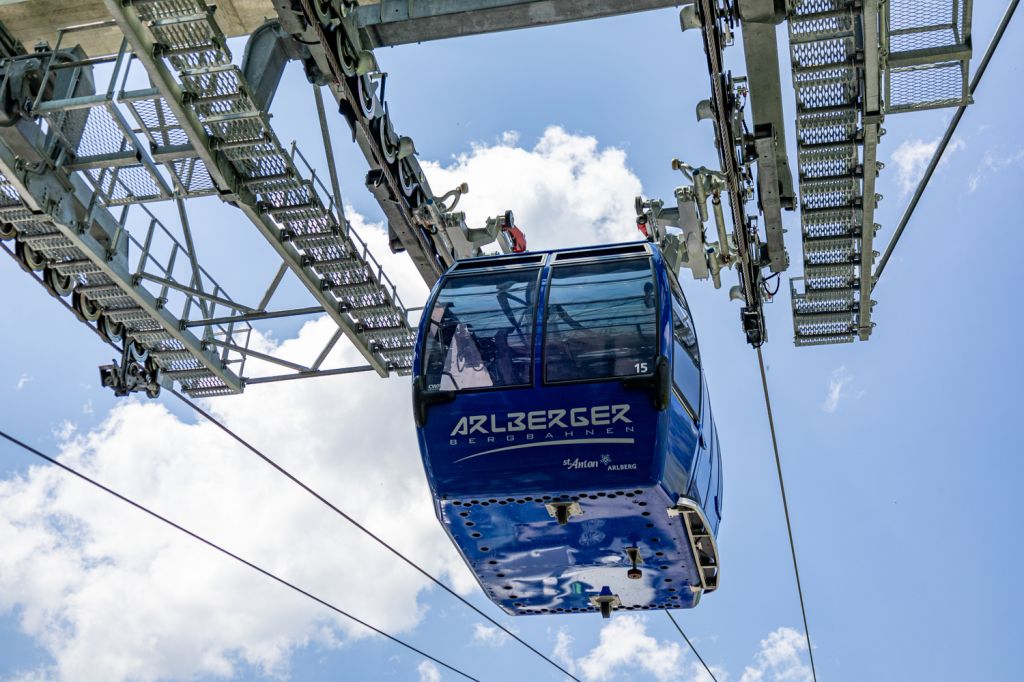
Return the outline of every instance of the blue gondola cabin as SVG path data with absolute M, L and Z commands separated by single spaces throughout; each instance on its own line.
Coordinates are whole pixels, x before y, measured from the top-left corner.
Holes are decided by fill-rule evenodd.
M 658 248 L 646 243 L 477 258 L 458 262 L 437 283 L 421 321 L 415 359 L 413 393 L 419 444 L 437 515 L 489 597 L 509 614 L 551 614 L 694 607 L 703 593 L 717 589 L 719 570 L 716 536 L 721 515 L 722 493 L 720 454 L 692 319 L 675 274 L 667 269 Z

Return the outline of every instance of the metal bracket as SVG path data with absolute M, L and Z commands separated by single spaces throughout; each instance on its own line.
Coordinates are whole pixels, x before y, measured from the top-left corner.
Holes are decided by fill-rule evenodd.
M 113 390 L 116 396 L 124 397 L 136 392 L 145 392 L 148 398 L 155 398 L 159 396 L 160 390 L 161 370 L 151 358 L 149 351 L 129 338 L 124 338 L 120 362 L 113 360 L 115 364 L 99 366 L 101 384 Z
M 603 618 L 610 618 L 611 611 L 621 607 L 622 603 L 619 597 L 611 592 L 609 586 L 604 586 L 599 594 L 591 596 L 589 600 L 593 605 L 599 609 Z
M 584 514 L 578 502 L 555 502 L 545 504 L 545 507 L 551 517 L 557 520 L 559 525 L 565 525 L 571 517 Z
M 675 506 L 667 508 L 667 512 L 670 517 L 681 517 L 688 539 L 701 583 L 701 592 L 712 592 L 718 588 L 719 580 L 719 557 L 717 545 L 709 523 L 700 505 L 693 499 L 681 495 Z

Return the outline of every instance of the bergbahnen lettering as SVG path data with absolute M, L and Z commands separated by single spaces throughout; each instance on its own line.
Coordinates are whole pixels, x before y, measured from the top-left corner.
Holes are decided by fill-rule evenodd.
M 524 412 L 510 412 L 506 414 L 490 414 L 462 416 L 451 431 L 450 436 L 467 436 L 475 434 L 485 435 L 531 431 L 546 431 L 558 428 L 569 428 L 593 426 L 610 426 L 618 423 L 629 424 L 633 421 L 627 416 L 631 406 L 627 404 L 567 408 L 557 408 Z

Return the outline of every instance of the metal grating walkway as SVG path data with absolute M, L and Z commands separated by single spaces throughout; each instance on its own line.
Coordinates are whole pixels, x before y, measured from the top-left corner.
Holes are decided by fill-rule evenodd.
M 959 105 L 968 101 L 967 74 L 970 53 L 971 0 L 796 0 L 788 21 L 793 82 L 797 103 L 797 134 L 804 276 L 790 280 L 795 343 L 799 346 L 848 342 L 869 337 L 872 329 L 871 273 L 876 255 L 871 245 L 877 231 L 873 215 L 880 196 L 874 192 L 878 172 L 877 149 L 883 114 Z
M 0 222 L 4 227 L 4 237 L 15 240 L 15 252 L 23 267 L 42 271 L 42 280 L 56 297 L 71 296 L 75 311 L 84 321 L 96 321 L 101 334 L 117 346 L 130 338 L 143 346 L 166 377 L 175 379 L 190 396 L 199 397 L 238 393 L 242 388 L 241 380 L 225 363 L 226 358 L 207 350 L 202 340 L 182 328 L 180 321 L 165 306 L 166 301 L 154 296 L 143 287 L 127 266 L 129 238 L 126 231 L 117 231 L 109 244 L 96 238 L 92 230 L 78 230 L 78 220 L 61 220 L 59 209 L 45 202 L 49 181 L 79 189 L 68 196 L 72 199 L 89 196 L 92 190 L 59 171 L 51 171 L 54 177 L 44 176 L 17 178 L 16 161 L 8 149 L 0 144 Z M 233 325 L 221 328 L 221 340 L 247 346 L 248 325 Z M 117 226 L 117 222 L 104 208 L 78 203 L 76 207 L 101 223 Z M 151 218 L 148 235 L 160 230 L 169 235 L 157 219 Z
M 862 17 L 847 0 L 804 0 L 795 4 L 789 23 L 793 81 L 797 102 L 797 142 L 804 267 L 804 277 L 791 280 L 795 342 L 799 346 L 853 341 L 860 327 L 860 266 L 864 220 L 864 183 L 863 146 L 876 140 L 865 140 L 863 126 L 863 57 L 858 55 L 857 32 Z M 803 291 L 797 290 L 796 281 L 802 281 Z
M 201 0 L 135 0 L 130 3 L 108 0 L 107 4 L 141 61 L 145 64 L 163 100 L 140 100 L 134 108 L 147 136 L 159 147 L 189 142 L 200 159 L 185 156 L 174 161 L 193 176 L 210 182 L 223 199 L 235 202 L 266 237 L 337 324 L 381 375 L 410 372 L 414 334 L 395 288 L 333 201 L 297 153 L 290 153 L 282 145 L 264 113 L 253 100 L 240 69 L 231 62 L 231 54 L 212 12 Z M 174 173 L 179 183 L 184 185 L 182 173 Z

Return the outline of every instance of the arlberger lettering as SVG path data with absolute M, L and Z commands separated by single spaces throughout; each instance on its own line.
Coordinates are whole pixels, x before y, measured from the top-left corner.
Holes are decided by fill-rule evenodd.
M 472 415 L 460 417 L 451 431 L 450 436 L 468 436 L 474 434 L 494 434 L 565 429 L 581 427 L 614 425 L 618 423 L 629 424 L 633 423 L 628 414 L 631 406 L 627 404 L 599 405 L 589 407 L 561 408 L 524 412 L 511 412 L 504 415 L 498 414 Z
M 508 426 L 508 431 L 512 432 L 515 431 L 522 431 L 526 429 L 526 425 L 523 424 L 523 420 L 526 414 L 522 413 L 514 412 L 508 414 L 509 421 Z
M 487 420 L 486 416 L 482 415 L 470 416 L 470 426 L 469 433 L 479 433 L 486 434 L 487 430 L 485 427 Z
M 545 430 L 546 428 L 545 418 L 546 414 L 544 411 L 532 411 L 528 413 L 528 426 L 529 430 Z
M 557 427 L 564 428 L 567 426 L 561 419 L 566 415 L 566 410 L 562 409 L 553 409 L 548 411 L 548 428 L 553 429 Z
M 620 421 L 626 423 L 632 423 L 630 419 L 625 416 L 629 409 L 629 405 L 620 404 L 611 406 L 612 417 L 611 422 L 613 424 Z

